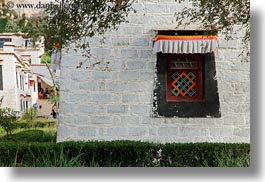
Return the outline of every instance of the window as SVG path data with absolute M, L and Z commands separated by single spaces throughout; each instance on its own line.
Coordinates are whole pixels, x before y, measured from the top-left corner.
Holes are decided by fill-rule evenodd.
M 218 39 L 217 30 L 195 29 L 191 27 L 187 29 L 179 30 L 175 28 L 171 29 L 158 29 L 157 35 L 153 40 L 153 52 L 157 54 L 156 70 L 156 74 L 152 112 L 154 117 L 221 117 L 219 95 L 217 85 L 215 61 L 215 57 L 214 53 L 218 47 Z
M 22 113 L 23 109 L 23 102 L 21 98 L 20 100 L 20 110 Z
M 3 48 L 5 42 L 12 42 L 12 39 L 10 38 L 0 38 L 0 48 Z
M 176 54 L 174 55 L 170 55 L 168 58 L 167 82 L 167 102 L 189 101 L 202 100 L 202 59 L 201 55 L 197 54 L 184 54 L 178 55 L 180 54 Z
M 219 98 L 216 76 L 215 59 L 214 53 L 198 54 L 171 54 L 158 52 L 157 55 L 157 60 L 156 69 L 157 67 L 153 105 L 153 116 L 157 117 L 221 117 Z
M 16 80 L 17 88 L 19 88 L 18 77 L 18 72 L 16 70 Z
M 3 90 L 3 76 L 2 69 L 2 65 L 0 65 L 0 90 Z
M 27 111 L 28 107 L 28 101 L 25 101 L 25 108 Z

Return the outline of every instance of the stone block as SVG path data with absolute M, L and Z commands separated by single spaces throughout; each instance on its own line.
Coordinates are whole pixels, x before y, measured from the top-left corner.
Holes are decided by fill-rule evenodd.
M 81 126 L 86 126 L 90 125 L 90 118 L 88 114 L 84 112 L 80 111 L 81 112 L 83 113 L 75 113 L 75 114 L 70 116 L 68 119 L 69 120 L 73 121 L 72 122 L 71 124 L 72 124 L 76 125 L 80 127 Z M 78 115 L 78 117 L 75 116 Z
M 91 75 L 89 71 L 85 70 L 75 69 L 77 70 L 73 70 L 71 73 L 71 79 L 74 80 L 84 81 L 89 79 L 90 77 L 91 79 Z
M 74 138 L 79 135 L 76 128 L 71 126 L 63 125 L 62 125 L 60 129 L 59 131 L 58 129 L 57 136 L 57 142 L 67 141 L 68 140 L 72 140 L 72 138 Z
M 146 61 L 137 61 L 133 60 L 135 61 L 129 61 L 127 62 L 127 66 L 129 70 L 140 70 L 144 68 L 146 63 Z
M 244 137 L 250 137 L 250 128 L 235 128 L 234 130 L 234 134 L 235 136 Z
M 227 80 L 231 82 L 235 82 L 248 81 L 250 80 L 250 75 L 248 73 L 241 71 L 236 71 L 232 72 L 228 73 L 230 74 L 226 73 L 225 76 L 225 80 Z
M 138 80 L 139 78 L 139 72 L 137 71 L 121 71 L 119 76 L 120 80 L 125 81 Z
M 125 49 L 121 50 L 121 57 L 123 58 L 127 58 L 125 59 L 130 58 L 138 58 L 139 57 L 138 54 L 137 50 L 131 49 Z
M 148 108 L 146 105 L 130 105 L 131 113 L 134 114 L 145 114 L 149 113 L 148 110 L 149 106 Z
M 71 103 L 74 103 L 78 105 L 81 103 L 86 103 L 89 99 L 90 101 L 90 95 L 87 93 L 77 93 L 73 94 L 69 94 L 69 98 L 71 99 L 69 99 Z
M 71 103 L 67 103 L 60 105 L 60 112 L 65 113 L 72 113 L 80 111 L 79 110 L 79 106 L 77 104 Z
M 154 58 L 155 60 L 155 57 L 153 57 L 153 52 L 151 46 L 150 49 L 143 50 L 139 50 L 139 58 Z
M 129 46 L 130 45 L 129 40 L 129 38 L 121 37 L 116 37 L 112 39 L 112 42 L 113 46 Z
M 138 95 L 134 94 L 126 93 L 122 95 L 122 102 L 125 103 L 135 103 L 140 102 Z
M 91 116 L 91 122 L 92 124 L 96 124 L 97 126 L 102 125 L 102 127 L 106 124 L 111 124 L 113 120 L 112 117 L 104 116 Z
M 108 94 L 92 94 L 92 95 L 91 97 L 93 102 L 104 103 L 112 103 L 114 101 L 112 95 Z
M 123 61 L 113 60 L 111 61 L 110 62 L 109 67 L 113 70 L 123 70 L 125 66 Z
M 90 80 L 88 81 L 79 82 L 79 89 L 84 90 L 88 92 L 92 91 L 99 90 L 99 86 L 98 82 Z
M 158 135 L 161 136 L 173 136 L 178 135 L 179 131 L 179 127 L 162 127 L 158 128 Z
M 126 26 L 120 27 L 119 32 L 120 30 L 121 35 L 133 35 L 131 36 L 136 35 L 141 35 L 142 33 L 142 28 L 139 24 L 138 26 L 129 26 L 131 27 Z
M 196 137 L 201 136 L 201 128 L 197 127 L 196 128 L 192 127 L 180 127 L 179 129 L 179 133 L 175 135 L 178 135 L 176 136 L 187 137 Z
M 80 112 L 87 114 L 92 113 L 94 113 L 96 110 L 94 105 L 84 105 L 80 104 L 79 107 Z
M 115 128 L 108 128 L 106 131 L 106 135 L 109 136 L 127 136 L 128 134 L 128 133 L 126 128 L 117 127 Z
M 126 105 L 111 105 L 107 106 L 107 112 L 110 113 L 124 113 L 128 112 L 128 106 Z
M 102 80 L 103 78 L 103 80 L 107 79 L 111 79 L 112 75 L 112 73 L 111 72 L 103 71 L 96 71 L 92 72 L 92 76 L 91 74 L 92 79 L 97 80 Z
M 128 131 L 128 135 L 133 136 L 144 136 L 148 134 L 148 129 L 147 128 L 137 127 L 132 127 L 134 128 L 129 128 Z
M 150 71 L 151 72 L 140 72 L 140 80 L 145 80 L 143 81 L 149 80 L 147 81 L 153 82 L 154 78 L 154 72 Z
M 97 128 L 93 127 L 79 127 L 77 130 L 77 131 L 79 135 L 79 136 L 86 137 L 96 136 L 97 130 Z
M 150 115 L 152 114 L 149 114 L 145 116 L 141 116 L 140 122 L 142 122 L 140 123 L 144 125 L 155 126 L 159 127 L 163 126 L 163 120 L 164 122 L 165 118 L 155 118 Z
M 210 136 L 217 137 L 222 137 L 233 136 L 234 129 L 230 127 L 225 127 L 227 128 L 223 127 L 219 127 L 221 128 L 210 128 Z
M 145 48 L 150 46 L 151 45 L 151 41 L 150 40 L 152 39 L 148 38 L 136 38 L 138 39 L 133 39 L 133 41 L 131 43 L 132 46 L 136 46 Z
M 110 49 L 104 48 L 92 48 L 90 52 L 92 55 L 96 55 L 98 57 L 110 57 L 111 56 L 111 52 Z
M 140 117 L 138 116 L 133 116 L 129 115 L 131 116 L 120 116 L 121 120 L 122 123 L 126 123 L 128 125 L 132 126 L 136 126 L 140 124 Z

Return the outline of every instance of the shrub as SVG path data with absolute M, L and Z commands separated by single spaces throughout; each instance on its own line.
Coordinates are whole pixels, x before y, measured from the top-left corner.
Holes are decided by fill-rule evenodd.
M 14 134 L 8 135 L 5 136 L 0 139 L 0 141 L 5 141 L 22 142 L 55 142 L 55 138 L 54 133 L 46 132 L 45 132 L 41 130 L 36 130 L 33 129 L 29 130 L 25 130 Z
M 26 110 L 23 115 L 22 118 L 24 120 L 27 122 L 27 128 L 31 128 L 33 125 L 34 120 L 37 116 L 37 110 L 33 108 L 30 108 Z
M 57 144 L 55 143 L 17 143 L 8 141 L 10 142 L 0 142 L 0 160 L 2 166 L 16 166 L 39 167 L 60 167 L 64 166 L 73 167 L 146 167 L 219 167 L 248 167 L 250 159 L 249 153 L 250 145 L 248 144 L 230 144 L 214 143 L 164 144 L 158 144 L 143 142 L 123 141 L 101 142 L 65 142 Z
M 31 127 L 36 128 L 42 128 L 51 127 L 55 127 L 56 125 L 56 121 L 34 121 L 31 125 Z M 27 121 L 23 120 L 21 120 L 17 122 L 17 127 L 20 128 L 25 128 L 25 129 L 29 128 L 30 125 L 29 125 Z
M 249 166 L 249 162 L 250 158 L 249 154 L 250 148 L 250 144 L 235 144 L 213 143 L 196 143 L 190 144 L 189 142 L 184 144 L 166 144 L 163 148 L 160 164 L 163 166 L 167 166 L 184 167 L 184 166 L 191 167 L 218 167 L 222 166 L 233 167 L 240 167 L 235 163 L 243 157 L 249 161 L 239 166 L 241 167 L 245 167 Z
M 31 158 L 22 158 L 18 166 L 29 167 L 77 167 L 84 167 L 84 165 L 82 161 L 80 160 L 81 156 L 81 154 L 77 154 L 76 156 L 69 158 L 68 155 L 68 151 L 65 151 L 63 147 L 61 147 L 58 149 L 57 150 L 59 151 L 53 150 L 51 152 L 49 147 L 45 147 L 41 149 L 43 150 L 34 150 L 34 153 L 30 148 L 29 151 L 31 155 L 29 157 Z
M 23 120 L 21 120 L 17 122 L 17 128 L 22 128 L 20 129 L 24 128 L 27 128 L 27 122 Z
M 5 131 L 7 135 L 11 134 L 16 128 L 17 126 L 16 121 L 17 117 L 17 113 L 19 112 L 13 110 L 9 108 L 0 108 L 0 125 Z
M 34 121 L 33 127 L 38 128 L 42 128 L 47 127 L 48 123 L 45 121 L 46 122 L 40 121 L 36 121 L 35 123 Z
M 55 121 L 47 121 L 48 127 L 55 127 L 57 122 Z

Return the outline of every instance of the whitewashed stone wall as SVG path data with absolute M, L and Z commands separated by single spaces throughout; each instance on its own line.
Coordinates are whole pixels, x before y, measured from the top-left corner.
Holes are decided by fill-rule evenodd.
M 92 57 L 88 59 L 82 57 L 80 52 L 69 51 L 63 53 L 61 76 L 61 90 L 60 113 L 57 141 L 78 140 L 130 140 L 160 142 L 250 142 L 250 75 L 249 62 L 243 62 L 238 56 L 241 43 L 237 40 L 226 42 L 220 34 L 220 48 L 215 54 L 219 94 L 221 105 L 222 118 L 154 118 L 150 115 L 153 101 L 153 93 L 156 57 L 152 52 L 152 40 L 155 35 L 152 28 L 174 23 L 174 13 L 181 8 L 174 0 L 139 0 L 134 6 L 138 13 L 128 16 L 129 23 L 123 23 L 118 30 L 107 32 L 105 42 L 101 45 L 99 36 L 91 39 L 91 48 Z M 76 67 L 80 61 L 84 61 L 82 68 L 77 69 Z M 101 62 L 91 69 L 92 63 Z M 104 70 L 104 64 L 110 69 Z

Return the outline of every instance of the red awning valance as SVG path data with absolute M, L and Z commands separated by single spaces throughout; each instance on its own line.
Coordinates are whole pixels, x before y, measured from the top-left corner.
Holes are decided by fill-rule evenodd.
M 194 53 L 192 54 L 199 53 L 205 53 L 212 52 L 216 50 L 218 46 L 218 36 L 212 35 L 206 35 L 208 36 L 200 35 L 183 36 L 177 35 L 157 35 L 154 40 L 154 45 L 153 52 L 155 53 L 159 52 L 166 53 L 175 53 L 179 54 L 184 53 Z

